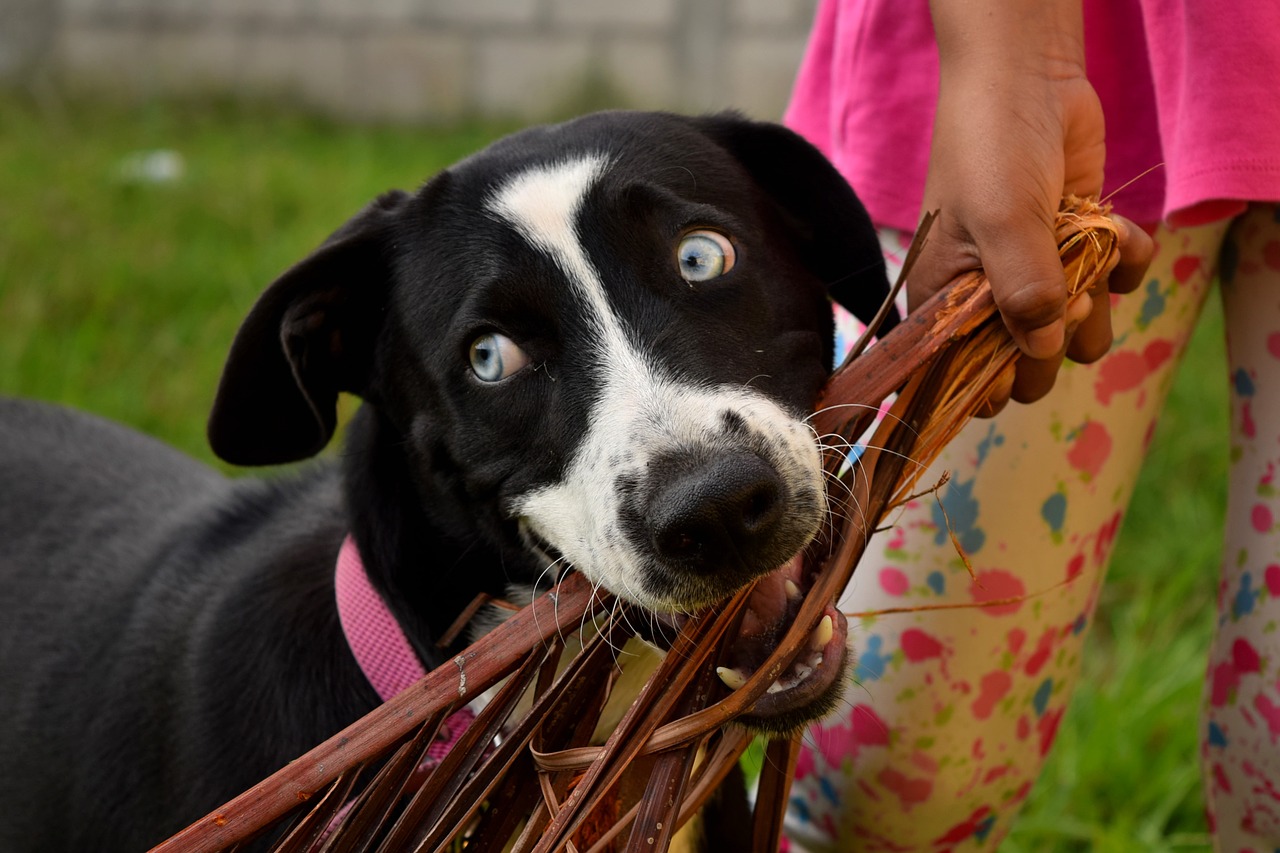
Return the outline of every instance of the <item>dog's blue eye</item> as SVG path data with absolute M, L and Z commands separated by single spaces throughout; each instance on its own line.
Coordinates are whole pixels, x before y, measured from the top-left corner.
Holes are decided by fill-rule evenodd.
M 698 230 L 685 235 L 681 241 L 677 250 L 678 264 L 681 276 L 688 282 L 704 282 L 718 277 L 730 271 L 735 263 L 735 250 L 728 238 L 718 232 L 707 230 Z
M 506 336 L 495 333 L 488 333 L 477 338 L 472 344 L 470 350 L 470 365 L 476 377 L 485 382 L 497 382 L 515 373 L 529 363 L 529 359 L 522 349 Z

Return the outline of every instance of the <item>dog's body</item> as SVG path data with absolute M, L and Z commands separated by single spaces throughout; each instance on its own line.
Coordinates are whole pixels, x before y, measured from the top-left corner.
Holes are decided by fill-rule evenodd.
M 832 347 L 828 289 L 866 317 L 886 292 L 878 247 L 864 210 L 820 154 L 785 130 L 728 116 L 692 120 L 663 114 L 608 113 L 512 136 L 433 179 L 416 195 L 388 193 L 267 290 L 235 339 L 209 428 L 214 450 L 233 463 L 266 464 L 304 459 L 329 442 L 339 390 L 362 396 L 340 465 L 319 464 L 277 480 L 229 479 L 143 436 L 87 416 L 35 403 L 0 402 L 0 751 L 0 851 L 135 850 L 154 843 L 265 776 L 378 704 L 344 639 L 334 605 L 333 564 L 343 537 L 353 535 L 372 581 L 428 667 L 456 649 L 435 642 L 479 591 L 501 596 L 510 584 L 532 585 L 559 557 L 619 595 L 656 610 L 689 609 L 717 600 L 786 561 L 812 537 L 825 509 L 814 437 L 801 422 L 828 371 Z
M 315 732 L 338 730 L 378 702 L 347 649 L 334 615 L 331 563 L 346 529 L 339 478 L 327 467 L 276 484 L 247 479 L 234 482 L 157 442 L 95 418 L 42 405 L 0 402 L 0 470 L 3 481 L 3 627 L 0 631 L 0 719 L 4 720 L 0 789 L 8 802 L 0 828 L 0 850 L 142 850 L 312 746 Z

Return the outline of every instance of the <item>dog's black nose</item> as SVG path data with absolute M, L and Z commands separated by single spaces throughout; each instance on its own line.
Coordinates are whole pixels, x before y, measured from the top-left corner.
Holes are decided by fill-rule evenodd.
M 728 455 L 719 455 L 703 463 L 672 466 L 677 469 L 651 493 L 647 512 L 652 544 L 659 558 L 700 571 L 716 571 L 741 564 L 744 556 L 749 555 L 773 535 L 784 514 L 783 484 L 775 468 L 754 454 L 744 452 Z

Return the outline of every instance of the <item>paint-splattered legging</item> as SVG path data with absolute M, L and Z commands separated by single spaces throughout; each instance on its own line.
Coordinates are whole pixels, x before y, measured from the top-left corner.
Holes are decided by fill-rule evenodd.
M 1202 739 L 1209 812 L 1222 850 L 1268 852 L 1280 846 L 1280 644 L 1280 510 L 1274 482 L 1280 449 L 1280 207 L 1255 205 L 1236 221 L 1180 230 L 1156 230 L 1157 252 L 1147 283 L 1138 293 L 1115 300 L 1116 347 L 1097 365 L 1065 367 L 1051 396 L 1031 406 L 1010 405 L 996 420 L 973 421 L 921 483 L 933 482 L 943 469 L 952 472 L 942 498 L 950 524 L 972 564 L 973 578 L 956 555 L 935 500 L 918 500 L 873 542 L 841 604 L 851 613 L 952 602 L 999 602 L 990 606 L 881 615 L 850 626 L 858 662 L 849 705 L 812 731 L 798 765 L 787 832 L 806 850 L 992 850 L 1003 837 L 1041 769 L 1079 672 L 1079 659 L 1110 552 L 1157 418 L 1212 279 L 1221 277 L 1232 379 L 1231 481 L 1217 635 L 1209 657 Z

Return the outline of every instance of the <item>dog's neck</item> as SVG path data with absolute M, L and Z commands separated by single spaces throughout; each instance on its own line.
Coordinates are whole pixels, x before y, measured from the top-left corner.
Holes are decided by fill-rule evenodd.
M 480 592 L 502 598 L 510 582 L 523 580 L 516 565 L 529 560 L 528 556 L 496 552 L 482 544 L 487 539 L 476 529 L 477 519 L 441 518 L 441 507 L 458 506 L 458 501 L 432 496 L 413 479 L 414 462 L 405 454 L 406 441 L 372 406 L 364 405 L 348 426 L 344 468 L 345 496 L 353 535 L 359 543 L 369 581 L 385 601 L 418 656 L 430 670 L 465 645 L 465 633 L 444 649 L 436 643 Z

